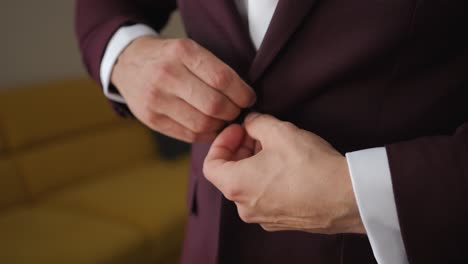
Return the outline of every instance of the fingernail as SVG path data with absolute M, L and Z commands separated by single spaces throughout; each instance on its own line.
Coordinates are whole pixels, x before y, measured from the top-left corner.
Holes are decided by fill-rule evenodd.
M 249 122 L 253 120 L 259 116 L 260 116 L 260 114 L 256 112 L 253 112 L 249 113 L 245 119 L 245 122 Z

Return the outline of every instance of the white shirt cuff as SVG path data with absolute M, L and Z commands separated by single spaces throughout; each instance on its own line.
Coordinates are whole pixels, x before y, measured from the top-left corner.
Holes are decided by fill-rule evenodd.
M 120 94 L 113 92 L 109 90 L 111 76 L 113 68 L 119 56 L 123 51 L 131 42 L 140 37 L 144 36 L 153 35 L 157 35 L 157 32 L 150 27 L 146 25 L 142 24 L 137 24 L 129 26 L 124 26 L 117 30 L 110 40 L 107 46 L 101 63 L 100 70 L 100 76 L 101 82 L 105 96 L 109 99 L 121 103 L 125 103 L 124 98 Z
M 360 214 L 368 236 L 375 258 L 379 264 L 404 264 L 408 263 L 407 257 L 401 233 L 394 196 L 391 176 L 386 149 L 382 147 L 347 153 L 346 155 L 355 194 Z

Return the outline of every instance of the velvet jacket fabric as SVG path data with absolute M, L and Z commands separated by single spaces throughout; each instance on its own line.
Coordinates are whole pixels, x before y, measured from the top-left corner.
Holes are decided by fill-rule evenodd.
M 106 46 L 113 33 L 124 24 L 145 23 L 160 31 L 173 9 L 179 9 L 190 37 L 209 50 L 238 72 L 256 90 L 258 101 L 253 110 L 271 114 L 323 137 L 342 153 L 386 145 L 402 235 L 410 263 L 468 263 L 468 117 L 468 2 L 464 0 L 441 1 L 437 0 L 280 0 L 261 47 L 256 51 L 232 0 L 98 0 L 76 0 L 76 30 L 85 63 L 91 75 L 98 81 L 100 64 Z M 182 262 L 188 264 L 243 263 L 294 263 L 351 264 L 376 263 L 366 236 L 349 234 L 325 235 L 291 232 L 268 233 L 256 225 L 243 224 L 238 217 L 235 206 L 202 176 L 202 166 L 209 144 L 193 144 L 188 202 L 190 209 Z

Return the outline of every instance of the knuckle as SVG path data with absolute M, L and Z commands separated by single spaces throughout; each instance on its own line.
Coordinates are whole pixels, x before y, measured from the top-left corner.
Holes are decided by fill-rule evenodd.
M 147 110 L 146 118 L 145 118 L 150 126 L 153 127 L 157 128 L 158 127 L 162 127 L 164 124 L 163 120 L 160 117 L 160 116 L 152 112 L 148 111 Z
M 207 180 L 211 182 L 211 168 L 208 162 L 205 160 L 203 164 L 203 166 L 202 170 L 203 174 Z
M 219 89 L 223 89 L 227 87 L 232 81 L 233 80 L 233 76 L 232 72 L 226 69 L 222 69 L 212 74 L 212 78 L 211 76 L 212 85 L 215 87 Z
M 197 98 L 197 91 L 198 91 L 195 86 L 190 83 L 185 83 L 183 89 L 184 94 L 181 96 L 186 98 L 186 101 L 190 102 L 193 100 Z
M 240 193 L 240 191 L 234 187 L 230 186 L 232 187 L 229 187 L 225 188 L 224 193 L 225 197 L 229 200 L 234 201 L 239 197 Z
M 208 132 L 212 130 L 213 130 L 214 125 L 211 119 L 205 116 L 199 119 L 201 120 L 194 121 L 194 128 L 195 132 L 199 133 Z
M 197 135 L 196 137 L 195 133 L 190 132 L 186 132 L 186 133 L 185 137 L 188 142 L 192 143 L 196 141 Z
M 148 110 L 150 107 L 151 106 L 159 106 L 164 103 L 163 96 L 163 95 L 159 89 L 158 89 L 154 86 L 153 86 L 149 88 L 144 100 L 146 100 L 145 106 Z
M 187 128 L 187 132 L 200 133 L 200 126 L 199 121 L 198 119 L 193 117 L 192 112 L 190 112 L 187 114 L 182 111 L 181 111 L 176 114 L 176 115 L 184 119 L 181 122 L 182 125 Z
M 194 132 L 196 134 L 195 139 L 198 139 L 200 133 L 203 133 L 203 128 L 200 123 L 196 120 L 192 119 L 188 120 L 187 120 L 185 124 L 187 128 Z
M 254 223 L 253 218 L 253 213 L 246 209 L 240 208 L 239 207 L 238 212 L 239 216 L 243 222 L 248 223 Z
M 274 230 L 271 226 L 267 225 L 261 225 L 262 229 L 268 232 L 273 232 Z
M 190 143 L 193 143 L 195 138 L 195 134 L 191 131 L 174 124 L 175 123 L 171 122 L 171 127 L 169 131 L 182 140 L 182 141 Z
M 171 64 L 167 62 L 164 62 L 154 66 L 150 75 L 151 77 L 152 75 L 152 86 L 157 85 L 166 81 L 173 76 L 174 73 Z
M 334 226 L 334 224 L 332 220 L 327 218 L 323 218 L 325 219 L 319 219 L 317 225 L 319 229 L 323 230 L 323 232 L 332 232 L 332 230 Z
M 277 127 L 279 131 L 290 132 L 292 132 L 296 130 L 296 126 L 293 123 L 285 121 L 281 121 L 278 125 Z
M 180 38 L 182 39 L 177 39 L 173 41 L 172 48 L 173 55 L 177 56 L 189 54 L 192 47 L 193 47 L 194 43 L 192 40 L 185 38 Z
M 200 120 L 192 120 L 190 126 L 194 132 L 199 134 L 205 132 L 206 130 L 207 125 Z M 197 138 L 198 140 L 198 137 Z
M 221 96 L 214 96 L 210 98 L 209 98 L 207 103 L 206 106 L 206 110 L 207 114 L 211 116 L 219 114 L 223 110 L 225 102 L 224 101 Z

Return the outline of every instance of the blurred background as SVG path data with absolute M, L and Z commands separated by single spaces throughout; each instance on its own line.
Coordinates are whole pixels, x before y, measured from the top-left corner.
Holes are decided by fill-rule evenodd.
M 18 0 L 2 2 L 0 10 L 0 160 L 0 263 L 10 264 L 25 263 L 77 263 L 81 264 L 102 263 L 178 263 L 186 215 L 185 200 L 188 166 L 187 147 L 153 133 L 134 120 L 120 118 L 115 115 L 97 85 L 88 78 L 82 65 L 74 35 L 73 24 L 74 0 Z M 179 38 L 184 35 L 179 17 L 175 13 L 164 35 Z

